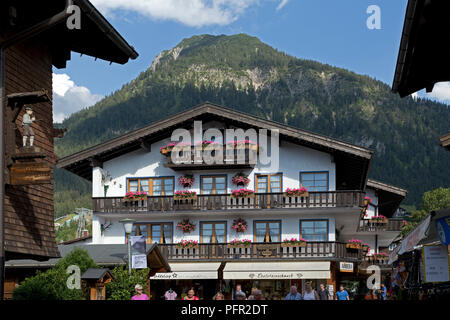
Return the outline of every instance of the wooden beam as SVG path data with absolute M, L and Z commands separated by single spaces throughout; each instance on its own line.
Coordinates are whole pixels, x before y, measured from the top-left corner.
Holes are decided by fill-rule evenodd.
M 103 162 L 98 159 L 94 157 L 90 157 L 88 160 L 90 164 L 91 167 L 98 167 L 103 168 Z
M 147 152 L 151 152 L 151 144 L 143 138 L 139 138 L 140 146 L 143 150 Z

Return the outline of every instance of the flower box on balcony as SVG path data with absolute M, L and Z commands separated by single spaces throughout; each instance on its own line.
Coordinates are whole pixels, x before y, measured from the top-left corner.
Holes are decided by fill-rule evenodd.
M 228 248 L 247 248 L 251 247 L 252 243 L 251 240 L 247 239 L 240 240 L 236 239 L 228 243 Z
M 193 200 L 197 199 L 197 195 L 195 191 L 176 191 L 173 197 L 174 200 Z
M 242 188 L 244 189 L 233 190 L 231 193 L 230 197 L 231 199 L 238 198 L 254 198 L 255 196 L 255 194 L 253 190 Z
M 147 200 L 147 196 L 146 192 L 127 192 L 125 196 L 124 197 L 124 201 L 127 202 L 132 202 L 142 200 Z
M 358 250 L 362 249 L 362 242 L 361 240 L 353 239 L 351 241 L 350 239 L 348 243 L 346 243 L 346 248 L 349 249 Z
M 370 218 L 369 222 L 372 224 L 379 224 L 381 225 L 388 224 L 388 219 L 385 217 L 373 217 L 375 218 Z
M 290 197 L 288 198 L 295 197 L 309 197 L 309 194 L 306 188 L 303 187 L 299 189 L 293 189 L 287 188 L 285 192 L 284 193 L 284 197 Z
M 181 240 L 180 242 L 176 244 L 176 247 L 179 249 L 183 249 L 198 248 L 199 246 L 198 242 L 193 240 Z
M 306 242 L 299 242 L 297 243 L 281 243 L 281 247 L 306 247 Z

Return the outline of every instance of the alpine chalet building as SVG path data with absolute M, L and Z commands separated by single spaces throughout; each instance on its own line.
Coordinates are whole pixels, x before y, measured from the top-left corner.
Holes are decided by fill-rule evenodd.
M 387 268 L 386 253 L 391 242 L 401 231 L 402 221 L 392 218 L 407 193 L 402 189 L 368 179 L 368 172 L 373 153 L 368 149 L 212 104 L 206 103 L 59 160 L 58 166 L 92 182 L 93 218 L 92 244 L 125 244 L 127 240 L 120 220 L 127 218 L 134 219 L 133 235 L 144 235 L 148 243 L 157 243 L 170 264 L 171 272 L 157 274 L 151 278 L 151 295 L 158 300 L 171 288 L 180 296 L 193 286 L 201 298 L 210 299 L 219 289 L 230 295 L 230 289 L 239 283 L 248 295 L 253 285 L 262 290 L 267 299 L 283 299 L 292 283 L 297 285 L 301 291 L 306 281 L 311 281 L 316 289 L 323 282 L 333 294 L 341 281 L 365 276 L 365 269 L 371 263 Z M 226 133 L 232 129 L 242 129 L 244 137 L 229 137 Z M 177 129 L 190 134 L 182 140 L 172 138 Z M 224 159 L 220 162 L 203 157 L 201 154 Z M 279 157 L 276 157 L 275 143 L 279 149 Z M 253 129 L 257 136 L 249 136 Z

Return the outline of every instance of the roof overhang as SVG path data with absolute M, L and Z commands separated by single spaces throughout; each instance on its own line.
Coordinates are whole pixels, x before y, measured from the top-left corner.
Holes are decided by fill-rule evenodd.
M 392 89 L 394 93 L 399 93 L 401 97 L 407 96 L 424 88 L 429 92 L 431 92 L 436 82 L 450 81 L 450 43 L 445 36 L 450 30 L 450 20 L 448 17 L 450 10 L 450 1 L 434 0 L 409 0 L 408 2 L 396 68 Z
M 118 137 L 58 160 L 57 167 L 66 169 L 88 180 L 92 180 L 92 168 L 95 163 L 102 163 L 122 155 L 142 148 L 142 142 L 149 144 L 170 137 L 175 128 L 191 128 L 195 120 L 209 121 L 216 120 L 222 121 L 231 126 L 236 126 L 245 130 L 249 128 L 261 129 L 268 129 L 269 134 L 271 129 L 279 130 L 280 139 L 308 147 L 313 149 L 331 154 L 337 167 L 337 189 L 347 189 L 364 190 L 370 162 L 373 152 L 368 149 L 339 140 L 291 127 L 284 124 L 264 119 L 221 106 L 209 103 L 205 103 L 165 119 Z
M 71 0 L 43 1 L 5 0 L 0 3 L 0 30 L 4 31 L 0 36 L 1 40 L 6 42 L 20 34 L 34 28 L 38 31 L 40 39 L 50 47 L 52 52 L 53 65 L 58 68 L 65 68 L 67 60 L 70 60 L 71 51 L 88 55 L 108 61 L 123 64 L 138 57 L 138 54 L 88 0 Z M 80 20 L 81 24 L 80 29 L 69 29 L 66 22 L 73 13 L 64 9 L 69 3 L 78 6 L 81 12 Z M 15 11 L 16 18 L 12 19 L 10 15 L 10 8 Z M 13 26 L 8 21 L 14 21 Z
M 450 133 L 447 134 L 442 136 L 440 139 L 441 146 L 447 150 L 450 151 Z
M 378 200 L 378 210 L 381 215 L 388 217 L 392 217 L 392 216 L 398 208 L 400 204 L 404 199 L 407 195 L 407 190 L 391 185 L 370 179 L 368 179 L 367 183 L 367 187 L 373 189 L 377 192 Z

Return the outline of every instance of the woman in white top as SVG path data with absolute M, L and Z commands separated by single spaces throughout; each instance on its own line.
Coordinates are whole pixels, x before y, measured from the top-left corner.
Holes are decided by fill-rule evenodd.
M 319 300 L 318 293 L 314 290 L 313 290 L 310 282 L 306 282 L 308 283 L 305 283 L 305 291 L 303 294 L 303 300 Z

